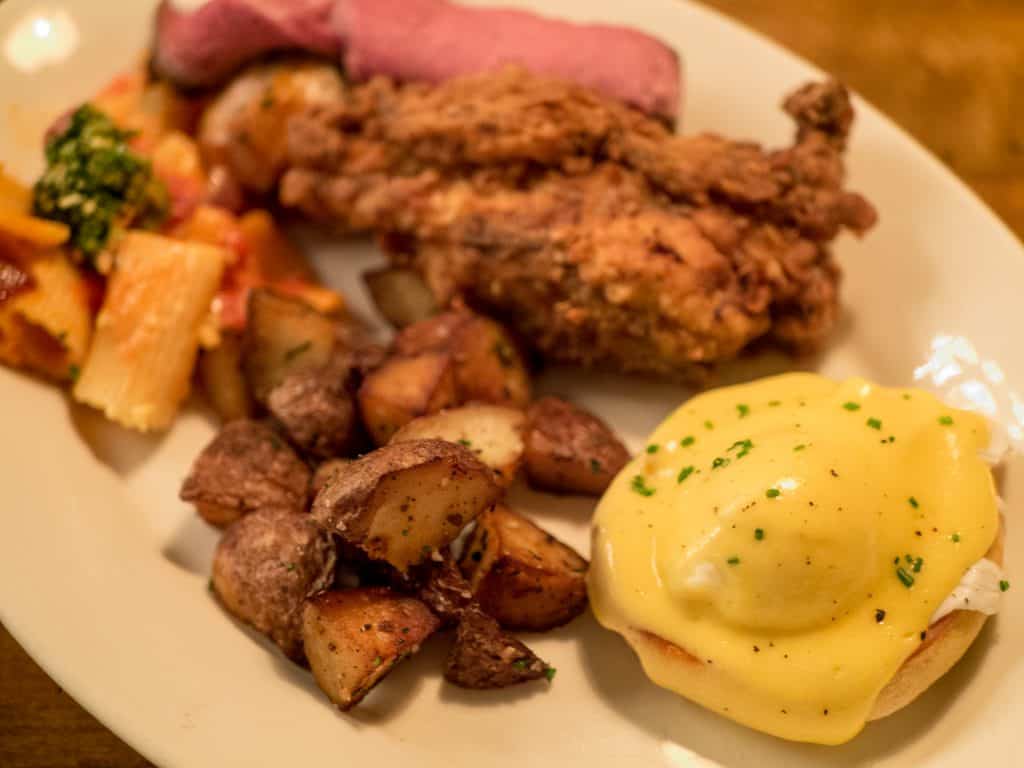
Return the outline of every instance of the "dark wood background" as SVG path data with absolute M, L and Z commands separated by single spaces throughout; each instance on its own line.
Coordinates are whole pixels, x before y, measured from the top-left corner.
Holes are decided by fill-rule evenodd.
M 981 195 L 1018 234 L 1024 238 L 1024 9 L 1019 0 L 846 0 L 706 0 L 711 5 L 739 19 L 835 74 L 896 120 L 945 161 Z M 0 627 L 0 766 L 7 768 L 135 768 L 149 764 L 85 712 L 26 656 L 5 630 Z

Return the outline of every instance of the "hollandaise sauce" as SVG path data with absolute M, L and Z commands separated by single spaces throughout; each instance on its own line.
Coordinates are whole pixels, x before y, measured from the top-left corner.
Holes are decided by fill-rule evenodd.
M 632 639 L 654 636 L 683 650 L 667 654 L 648 643 L 635 644 L 648 675 L 658 684 L 751 727 L 788 739 L 830 744 L 845 742 L 862 730 L 878 694 L 925 638 L 930 618 L 972 565 L 984 557 L 998 533 L 997 501 L 990 467 L 978 456 L 990 439 L 984 417 L 950 408 L 924 391 L 883 388 L 859 379 L 839 383 L 811 374 L 791 374 L 705 393 L 687 402 L 656 429 L 647 446 L 614 481 L 596 511 L 589 588 L 594 611 L 600 622 Z

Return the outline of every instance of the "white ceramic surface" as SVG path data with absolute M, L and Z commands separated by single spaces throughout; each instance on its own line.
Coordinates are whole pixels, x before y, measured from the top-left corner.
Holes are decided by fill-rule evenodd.
M 627 645 L 586 617 L 530 643 L 559 669 L 554 685 L 472 694 L 440 683 L 443 642 L 433 642 L 395 673 L 350 717 L 334 712 L 309 678 L 223 614 L 206 591 L 207 571 L 215 537 L 175 496 L 191 459 L 213 430 L 210 421 L 195 407 L 164 437 L 145 438 L 126 433 L 27 377 L 0 369 L 0 619 L 63 688 L 139 751 L 161 766 L 282 766 L 300 763 L 441 766 L 646 766 L 690 764 L 679 745 L 728 766 L 954 766 L 982 762 L 991 768 L 1021 764 L 1013 749 L 1024 709 L 1024 584 L 1009 593 L 1005 609 L 957 667 L 909 709 L 869 728 L 855 741 L 838 749 L 788 744 L 735 725 L 648 684 Z M 877 112 L 860 101 L 850 154 L 851 184 L 877 204 L 882 221 L 864 242 L 841 241 L 846 314 L 828 352 L 813 364 L 829 375 L 863 374 L 888 384 L 910 383 L 940 333 L 968 338 L 981 358 L 998 362 L 1005 380 L 995 383 L 1012 409 L 1007 387 L 1024 385 L 1024 358 L 1015 335 L 1021 324 L 1024 251 L 1009 231 L 948 171 Z M 629 23 L 661 36 L 685 54 L 688 76 L 685 130 L 711 129 L 776 144 L 788 140 L 792 125 L 777 108 L 783 93 L 819 73 L 786 52 L 702 7 L 679 0 L 560 0 L 557 12 L 569 18 Z M 30 14 L 66 12 L 79 34 L 78 49 L 37 56 L 31 76 L 0 58 L 0 161 L 27 178 L 40 166 L 39 136 L 48 121 L 130 63 L 145 45 L 151 1 L 78 0 L 71 2 L 7 0 L 0 5 L 0 57 L 10 31 Z M 554 370 L 540 382 L 543 389 L 568 391 L 611 421 L 634 446 L 687 392 L 671 386 Z M 357 273 L 380 258 L 368 244 L 328 241 L 302 232 L 330 280 L 366 306 Z M 521 492 L 522 503 L 559 534 L 585 550 L 590 503 Z M 1024 466 L 1014 459 L 1002 479 L 1009 510 L 1008 562 L 1011 580 L 1024 556 L 1017 509 L 1024 505 Z M 779 358 L 735 367 L 730 377 L 779 369 Z M 506 4 L 553 8 L 539 0 L 505 0 Z

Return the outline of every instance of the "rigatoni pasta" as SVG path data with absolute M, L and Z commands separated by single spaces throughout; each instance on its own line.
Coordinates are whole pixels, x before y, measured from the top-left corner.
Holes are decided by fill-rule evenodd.
M 109 418 L 125 426 L 144 431 L 168 428 L 188 391 L 199 344 L 199 332 L 211 310 L 211 304 L 220 284 L 226 257 L 224 249 L 200 243 L 179 241 L 140 231 L 130 231 L 117 244 L 115 267 L 109 282 L 106 298 L 97 320 L 93 344 L 73 393 L 75 399 L 100 409 Z

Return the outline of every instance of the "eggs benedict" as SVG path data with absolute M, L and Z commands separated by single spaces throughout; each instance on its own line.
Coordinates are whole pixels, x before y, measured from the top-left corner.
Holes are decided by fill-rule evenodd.
M 745 725 L 787 739 L 835 745 L 853 738 L 867 722 L 902 708 L 947 671 L 971 644 L 1008 585 L 1001 572 L 1001 523 L 991 468 L 979 455 L 990 442 L 985 417 L 947 407 L 931 394 L 917 390 L 883 388 L 860 379 L 837 383 L 813 374 L 790 374 L 704 393 L 683 405 L 654 432 L 645 450 L 623 470 L 606 493 L 595 514 L 589 592 L 597 620 L 626 637 L 653 681 Z

